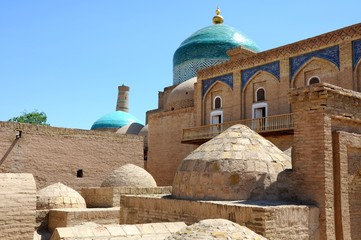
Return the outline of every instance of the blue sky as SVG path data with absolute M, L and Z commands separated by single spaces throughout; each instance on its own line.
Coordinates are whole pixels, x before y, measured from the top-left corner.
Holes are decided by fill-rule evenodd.
M 96 0 L 0 0 L 0 121 L 5 121 L 26 111 L 36 110 L 46 112 L 50 125 L 60 127 L 89 129 L 95 120 L 106 114 L 115 110 L 117 94 L 117 86 L 124 84 L 130 86 L 130 112 L 144 123 L 146 111 L 157 108 L 158 91 L 172 84 L 172 56 L 181 42 L 197 30 L 212 24 L 211 20 L 215 13 L 216 6 L 220 7 L 226 24 L 236 28 L 256 42 L 262 50 L 267 50 L 361 22 L 361 0 L 322 0 L 284 1 L 196 0 L 171 1 L 161 0 L 146 1 Z

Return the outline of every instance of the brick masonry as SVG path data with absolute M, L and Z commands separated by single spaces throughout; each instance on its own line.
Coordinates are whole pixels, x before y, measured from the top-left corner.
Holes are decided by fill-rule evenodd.
M 146 224 L 126 225 L 107 225 L 87 224 L 66 228 L 57 228 L 51 238 L 51 240 L 66 240 L 83 239 L 102 240 L 106 239 L 129 240 L 161 240 L 165 239 L 173 233 L 178 231 L 187 226 L 182 222 L 175 222 L 173 223 L 150 223 Z
M 360 208 L 360 202 L 354 199 L 361 197 L 358 191 L 361 187 L 361 181 L 359 181 L 359 170 L 361 166 L 360 158 L 361 154 L 359 137 L 361 132 L 361 93 L 348 90 L 325 83 L 321 83 L 304 88 L 294 90 L 289 94 L 295 116 L 294 121 L 295 126 L 292 159 L 293 169 L 292 179 L 294 186 L 290 189 L 299 200 L 316 203 L 320 210 L 320 239 L 333 239 L 342 236 L 346 239 L 357 239 L 360 233 L 359 228 L 361 221 L 359 212 Z M 341 130 L 350 133 L 340 133 Z M 349 143 L 354 140 L 353 144 Z
M 6 173 L 4 174 L 0 174 L 0 239 L 5 240 L 13 240 L 32 239 L 34 234 L 35 222 L 36 194 L 36 187 L 34 179 L 31 174 L 20 174 Z
M 82 188 L 81 193 L 85 200 L 88 208 L 92 208 L 99 207 L 97 208 L 112 207 L 119 207 L 120 203 L 121 195 L 125 195 L 129 194 L 133 195 L 152 194 L 171 194 L 172 188 L 171 186 L 166 186 L 164 187 L 143 188 L 135 187 L 116 187 L 112 188 L 110 187 L 104 187 Z
M 209 219 L 220 218 L 227 219 L 244 226 L 269 239 L 275 239 L 280 240 L 285 239 L 317 239 L 318 221 L 318 210 L 316 207 L 304 205 L 295 205 L 277 202 L 249 202 L 227 202 L 178 200 L 176 199 L 152 196 L 128 196 L 122 196 L 123 200 L 121 205 L 120 218 L 120 224 L 134 224 L 154 222 L 173 222 L 182 221 L 189 225 L 204 219 Z
M 53 231 L 59 227 L 70 227 L 74 226 L 79 225 L 85 222 L 92 222 L 103 225 L 108 224 L 113 224 L 118 222 L 119 216 L 119 206 L 114 208 L 103 208 L 85 209 L 87 208 L 81 209 L 51 209 L 49 212 L 49 221 L 48 230 Z
M 172 185 L 173 178 L 177 168 L 181 160 L 196 148 L 194 146 L 190 145 L 181 144 L 182 133 L 182 129 L 193 125 L 193 118 L 192 116 L 193 108 L 183 108 L 185 109 L 175 110 L 170 112 L 160 113 L 156 113 L 149 116 L 149 122 L 148 143 L 149 149 L 147 158 L 152 160 L 147 161 L 147 170 L 155 179 L 158 185 L 162 186 Z
M 83 187 L 89 187 L 100 186 L 104 179 L 116 169 L 125 164 L 130 163 L 143 167 L 143 138 L 138 136 L 126 135 L 104 132 L 60 128 L 5 122 L 0 122 L 0 172 L 10 172 L 14 173 L 25 172 L 33 173 L 38 189 L 40 189 L 56 182 L 60 182 L 76 190 L 80 190 Z M 16 139 L 16 130 L 22 131 L 21 138 Z M 82 177 L 76 177 L 80 169 L 82 172 Z

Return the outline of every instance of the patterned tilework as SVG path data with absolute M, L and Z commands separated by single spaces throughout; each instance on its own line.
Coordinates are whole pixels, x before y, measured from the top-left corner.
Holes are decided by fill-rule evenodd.
M 301 55 L 291 58 L 290 59 L 290 68 L 291 74 L 290 78 L 292 79 L 299 68 L 305 63 L 309 60 L 314 57 L 318 57 L 329 61 L 335 64 L 338 68 L 340 67 L 339 52 L 339 46 L 337 45 L 338 46 L 331 47 Z
M 353 52 L 353 67 L 354 69 L 361 58 L 361 40 L 356 40 L 358 41 L 354 41 L 352 42 Z
M 296 56 L 301 54 L 305 52 L 316 51 L 327 46 L 338 45 L 340 42 L 351 39 L 360 39 L 361 35 L 361 23 L 344 28 L 331 32 L 327 33 L 311 38 L 277 48 L 255 54 L 254 56 L 249 57 L 245 59 L 237 59 L 233 61 L 229 61 L 224 64 L 213 66 L 207 69 L 198 72 L 198 76 L 203 79 L 212 77 L 216 75 L 225 74 L 240 69 L 240 65 L 244 68 L 252 67 L 256 65 L 264 64 L 268 62 L 274 61 L 275 59 L 288 58 L 291 56 Z
M 196 76 L 197 76 L 197 72 L 202 69 L 218 64 L 226 62 L 229 59 L 193 59 L 195 60 L 190 60 L 178 65 L 173 68 L 173 85 L 176 85 Z
M 230 74 L 226 75 L 220 76 L 205 80 L 202 81 L 202 96 L 203 98 L 205 94 L 212 85 L 217 81 L 223 82 L 224 83 L 230 86 L 233 91 L 233 74 Z
M 250 79 L 259 71 L 265 71 L 270 73 L 275 76 L 279 81 L 280 79 L 280 62 L 278 61 L 271 63 L 247 69 L 241 71 L 242 81 L 242 89 Z

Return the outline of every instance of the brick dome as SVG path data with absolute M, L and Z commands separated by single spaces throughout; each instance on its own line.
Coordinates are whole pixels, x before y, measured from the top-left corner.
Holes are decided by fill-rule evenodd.
M 173 89 L 170 93 L 167 100 L 167 104 L 166 106 L 167 110 L 174 110 L 194 106 L 194 85 L 197 81 L 197 80 L 196 76 L 180 84 Z
M 115 132 L 118 134 L 125 134 L 138 135 L 140 131 L 144 128 L 144 124 L 143 126 L 142 124 L 135 122 L 128 124 L 122 127 Z
M 172 195 L 177 198 L 186 199 L 199 199 L 232 200 L 261 199 L 270 194 L 272 184 L 276 181 L 278 173 L 291 166 L 291 159 L 274 145 L 255 132 L 243 125 L 236 125 L 231 127 L 216 137 L 200 146 L 184 159 L 179 166 L 174 178 Z
M 199 222 L 186 227 L 174 233 L 169 237 L 165 240 L 185 240 L 183 239 L 192 240 L 198 240 L 225 239 L 233 239 L 252 240 L 256 239 L 261 240 L 268 240 L 260 235 L 259 235 L 248 228 L 235 223 L 225 219 L 207 219 Z
M 156 187 L 157 185 L 154 179 L 151 174 L 150 174 L 144 169 L 135 165 L 131 164 L 125 164 L 119 168 L 114 171 L 113 172 L 109 177 L 105 179 L 101 185 L 101 187 L 127 187 L 125 186 L 132 187 Z
M 38 191 L 37 196 L 37 210 L 44 209 L 67 208 L 86 208 L 86 203 L 84 199 L 78 192 L 71 188 L 59 182 L 54 184 L 53 184 L 42 189 Z

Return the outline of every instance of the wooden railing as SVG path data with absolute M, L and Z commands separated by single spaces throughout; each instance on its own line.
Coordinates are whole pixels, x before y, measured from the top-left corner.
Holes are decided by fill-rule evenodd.
M 263 118 L 253 119 L 248 119 L 236 121 L 228 122 L 220 124 L 208 125 L 197 127 L 183 129 L 183 133 L 182 142 L 200 142 L 208 140 L 216 136 L 230 127 L 237 124 L 242 124 L 247 126 L 253 130 L 259 133 L 280 131 L 293 129 L 293 115 L 291 112 L 290 114 L 276 115 Z

